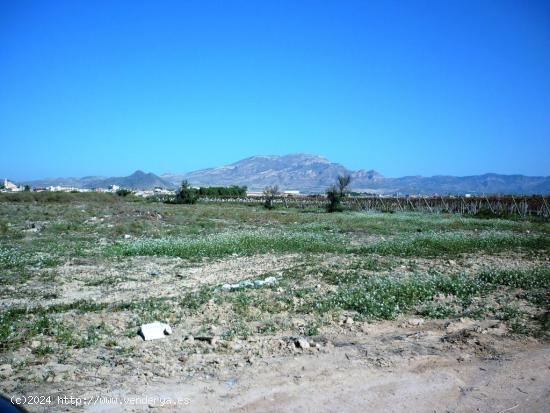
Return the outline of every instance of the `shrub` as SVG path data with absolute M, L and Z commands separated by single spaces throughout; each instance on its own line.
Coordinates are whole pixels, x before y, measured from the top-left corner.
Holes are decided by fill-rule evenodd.
M 124 197 L 129 195 L 132 194 L 132 191 L 124 188 L 119 188 L 121 189 L 117 189 L 116 192 L 117 195 L 120 196 Z
M 183 180 L 180 187 L 178 190 L 177 189 L 175 203 L 182 204 L 195 204 L 198 199 L 198 190 L 192 187 L 190 183 L 186 180 Z
M 347 189 L 351 182 L 351 176 L 348 174 L 344 175 L 338 176 L 337 180 L 337 184 L 330 187 L 326 191 L 328 203 L 326 208 L 329 213 L 342 211 L 343 209 L 341 203 L 347 194 Z
M 263 193 L 265 197 L 264 207 L 268 209 L 273 209 L 274 205 L 273 206 L 273 201 L 275 197 L 279 195 L 279 189 L 277 185 L 269 187 L 267 187 L 264 189 Z
M 341 200 L 340 192 L 336 186 L 333 186 L 328 189 L 326 193 L 327 195 L 328 203 L 326 208 L 329 213 L 342 211 Z

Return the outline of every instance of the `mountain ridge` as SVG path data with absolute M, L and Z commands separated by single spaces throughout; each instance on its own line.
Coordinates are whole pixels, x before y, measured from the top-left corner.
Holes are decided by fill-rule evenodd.
M 22 182 L 34 186 L 69 186 L 79 188 L 93 188 L 114 185 L 134 189 L 150 189 L 156 187 L 175 188 L 185 179 L 195 186 L 226 186 L 235 185 L 246 186 L 251 190 L 259 191 L 268 186 L 277 185 L 284 190 L 298 190 L 305 193 L 323 192 L 329 186 L 334 183 L 339 175 L 350 174 L 352 178 L 351 190 L 379 194 L 462 194 L 466 193 L 505 194 L 550 194 L 550 177 L 532 177 L 519 174 L 507 175 L 492 173 L 464 176 L 438 175 L 426 177 L 416 175 L 397 178 L 389 178 L 372 169 L 351 170 L 340 164 L 332 162 L 323 156 L 300 153 L 280 156 L 276 155 L 261 155 L 249 157 L 226 165 L 183 173 L 166 173 L 159 176 L 139 170 L 126 177 L 113 177 L 91 176 L 79 178 L 56 178 Z

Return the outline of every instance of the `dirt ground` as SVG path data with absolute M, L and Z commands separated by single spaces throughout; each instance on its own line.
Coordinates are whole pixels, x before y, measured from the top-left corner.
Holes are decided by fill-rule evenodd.
M 90 412 L 177 411 L 209 412 L 214 411 L 251 412 L 362 412 L 366 411 L 381 412 L 503 412 L 507 411 L 530 412 L 546 412 L 550 403 L 550 348 L 533 340 L 515 340 L 504 338 L 502 329 L 490 322 L 477 323 L 463 320 L 447 326 L 430 323 L 413 328 L 403 328 L 393 323 L 351 325 L 333 336 L 319 338 L 317 348 L 313 340 L 311 349 L 296 349 L 287 354 L 248 359 L 244 362 L 226 361 L 218 368 L 214 358 L 207 374 L 180 378 L 151 377 L 143 383 L 128 376 L 116 390 L 99 382 L 89 393 L 115 397 L 122 405 L 110 404 L 86 406 L 85 410 Z M 256 347 L 270 347 L 269 339 L 248 343 Z M 153 351 L 169 343 L 144 343 Z M 142 397 L 134 404 L 123 400 Z
M 261 208 L 195 205 L 186 207 L 118 200 L 112 204 L 96 202 L 69 204 L 0 204 L 7 218 L 0 241 L 0 278 L 5 284 L 0 293 L 0 392 L 9 397 L 19 397 L 30 412 L 404 412 L 547 412 L 550 401 L 549 295 L 550 263 L 547 223 L 427 215 L 349 214 L 332 215 L 317 211 L 265 211 Z M 170 324 L 173 333 L 157 340 L 144 341 L 137 331 L 142 324 L 156 321 Z M 273 285 L 240 285 L 270 278 L 277 280 Z M 138 253 L 122 254 L 137 245 Z M 26 225 L 31 219 L 41 225 Z
M 238 412 L 336 412 L 388 411 L 393 412 L 498 412 L 513 411 L 544 412 L 550 403 L 550 348 L 546 342 L 530 337 L 510 335 L 506 324 L 499 320 L 474 320 L 466 318 L 439 320 L 403 316 L 394 321 L 354 320 L 355 314 L 341 313 L 338 320 L 323 327 L 317 336 L 306 337 L 307 345 L 299 343 L 300 336 L 295 334 L 307 322 L 296 315 L 289 315 L 290 330 L 271 335 L 252 335 L 245 339 L 219 337 L 219 326 L 209 326 L 204 337 L 189 337 L 190 332 L 197 330 L 193 316 L 176 324 L 173 334 L 160 340 L 144 342 L 137 334 L 120 338 L 128 321 L 128 313 L 91 314 L 77 315 L 80 324 L 103 321 L 116 328 L 111 334 L 118 337 L 115 348 L 130 348 L 132 353 L 125 357 L 113 357 L 105 347 L 76 350 L 62 363 L 52 361 L 36 367 L 37 375 L 54 372 L 45 383 L 25 385 L 26 394 L 36 393 L 85 399 L 72 404 L 51 406 L 33 406 L 32 411 L 140 412 L 145 411 L 174 412 L 184 411 L 203 412 L 231 411 Z M 259 276 L 267 271 L 276 272 L 301 261 L 298 254 L 283 256 L 236 257 L 205 265 L 190 265 L 177 258 L 128 258 L 111 267 L 76 260 L 60 268 L 60 275 L 64 277 L 62 301 L 88 299 L 104 302 L 114 302 L 122 296 L 128 300 L 136 299 L 148 290 L 159 296 L 179 296 L 187 289 L 204 283 L 234 282 Z M 456 265 L 476 271 L 483 266 L 529 266 L 541 264 L 532 258 L 524 259 L 520 255 L 478 256 L 474 254 L 450 265 L 447 260 L 416 260 L 414 269 L 427 267 L 444 269 Z M 226 321 L 217 306 L 209 302 L 201 311 L 200 320 Z M 88 286 L 85 281 L 116 276 L 122 279 L 116 287 Z M 336 254 L 317 257 L 318 264 L 331 265 L 342 260 Z M 405 265 L 398 265 L 391 274 L 404 276 L 411 270 Z M 22 347 L 15 357 L 24 357 L 30 350 Z M 131 281 L 124 278 L 131 273 L 134 277 Z

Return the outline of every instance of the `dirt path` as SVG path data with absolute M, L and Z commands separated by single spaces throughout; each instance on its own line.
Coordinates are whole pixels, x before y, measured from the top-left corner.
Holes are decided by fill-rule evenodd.
M 222 411 L 241 412 L 471 412 L 546 412 L 550 402 L 550 347 L 533 344 L 518 352 L 509 352 L 498 357 L 474 357 L 455 351 L 436 355 L 430 354 L 387 357 L 369 356 L 368 344 L 343 344 L 326 352 L 313 352 L 292 357 L 282 357 L 258 360 L 234 376 L 222 373 L 210 379 L 164 380 L 133 388 L 128 388 L 116 394 L 119 398 L 141 396 L 190 401 L 188 405 L 155 407 L 148 405 L 94 406 L 86 409 L 91 412 L 172 411 L 214 412 Z

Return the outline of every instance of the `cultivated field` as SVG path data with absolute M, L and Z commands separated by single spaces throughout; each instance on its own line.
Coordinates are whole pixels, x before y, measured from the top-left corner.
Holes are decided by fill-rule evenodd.
M 259 205 L 217 204 L 171 205 L 106 194 L 42 194 L 0 195 L 0 276 L 3 287 L 0 298 L 0 389 L 5 396 L 27 397 L 29 411 L 235 411 L 244 412 L 269 411 L 438 411 L 468 412 L 545 411 L 550 403 L 550 254 L 550 223 L 540 220 L 478 218 L 447 214 L 345 212 L 330 214 L 314 209 L 264 209 Z M 141 324 L 156 321 L 167 322 L 174 333 L 160 340 L 144 341 L 136 334 Z M 275 283 L 253 282 L 275 277 Z

